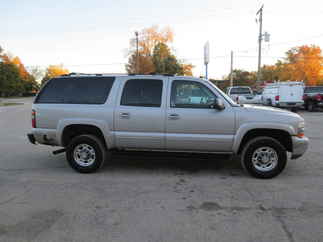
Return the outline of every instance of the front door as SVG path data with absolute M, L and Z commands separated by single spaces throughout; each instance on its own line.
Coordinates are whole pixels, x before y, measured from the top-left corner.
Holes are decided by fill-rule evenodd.
M 164 80 L 160 79 L 155 79 L 142 77 L 141 79 L 135 78 L 136 79 L 126 78 L 121 85 L 121 91 L 115 111 L 115 130 L 116 144 L 118 148 L 143 149 L 161 150 L 165 148 L 165 105 L 163 95 L 166 95 L 166 84 Z
M 171 81 L 168 92 L 168 97 L 166 125 L 166 147 L 168 150 L 187 151 L 229 152 L 232 150 L 234 131 L 234 109 L 224 100 L 226 108 L 220 111 L 212 108 L 215 98 L 224 98 L 213 89 L 211 85 L 204 81 L 189 80 L 181 79 L 175 79 Z

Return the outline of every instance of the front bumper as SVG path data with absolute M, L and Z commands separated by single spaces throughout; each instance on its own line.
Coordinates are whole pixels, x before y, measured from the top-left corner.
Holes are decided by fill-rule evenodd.
M 294 136 L 292 138 L 293 150 L 292 154 L 291 159 L 296 159 L 300 157 L 305 153 L 308 148 L 309 144 L 309 139 L 306 137 L 298 138 L 300 137 Z

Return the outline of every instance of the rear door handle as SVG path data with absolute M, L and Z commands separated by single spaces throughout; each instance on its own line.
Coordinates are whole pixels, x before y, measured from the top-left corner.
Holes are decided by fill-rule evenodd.
M 173 120 L 177 120 L 181 117 L 177 114 L 169 114 L 168 119 Z
M 121 112 L 120 114 L 120 118 L 125 119 L 129 119 L 130 118 L 130 114 L 126 112 Z

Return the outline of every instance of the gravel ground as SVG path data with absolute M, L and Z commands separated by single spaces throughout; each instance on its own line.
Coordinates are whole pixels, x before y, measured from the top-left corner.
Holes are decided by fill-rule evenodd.
M 0 241 L 122 241 L 140 242 L 185 241 L 289 241 L 323 241 L 323 112 L 301 112 L 307 123 L 307 135 L 311 141 L 309 150 L 302 158 L 289 162 L 285 171 L 273 180 L 260 180 L 252 178 L 245 174 L 237 162 L 209 156 L 178 156 L 162 154 L 142 154 L 126 153 L 113 155 L 113 161 L 105 166 L 98 174 L 76 174 L 66 163 L 64 154 L 54 156 L 50 153 L 54 148 L 39 145 L 35 146 L 28 143 L 25 134 L 30 130 L 30 119 L 31 99 L 19 99 L 24 105 L 8 107 L 0 107 Z

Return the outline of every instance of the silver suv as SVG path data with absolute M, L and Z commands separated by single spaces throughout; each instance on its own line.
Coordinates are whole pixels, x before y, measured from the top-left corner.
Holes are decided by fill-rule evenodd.
M 270 178 L 279 174 L 286 165 L 288 151 L 292 159 L 296 159 L 304 154 L 308 146 L 308 139 L 304 135 L 304 120 L 297 114 L 283 110 L 258 106 L 238 105 L 212 83 L 207 80 L 189 77 L 154 75 L 95 75 L 71 74 L 52 79 L 44 86 L 36 98 L 32 108 L 32 132 L 27 136 L 33 144 L 37 143 L 54 146 L 61 146 L 61 149 L 53 152 L 54 154 L 65 152 L 69 165 L 78 172 L 87 173 L 97 171 L 108 158 L 112 150 L 160 151 L 208 153 L 238 155 L 246 171 L 256 178 Z

